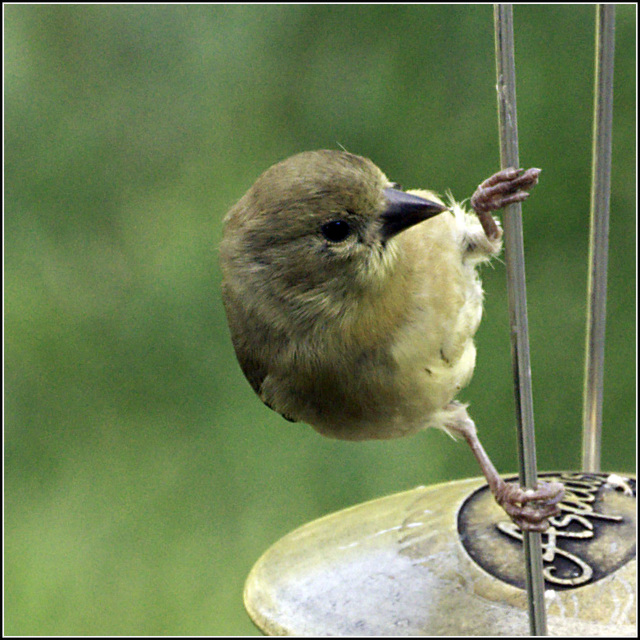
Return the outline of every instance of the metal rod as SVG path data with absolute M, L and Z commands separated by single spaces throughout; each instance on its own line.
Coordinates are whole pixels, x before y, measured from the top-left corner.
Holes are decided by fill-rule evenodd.
M 534 488 L 537 483 L 534 424 L 529 347 L 523 236 L 522 227 L 521 204 L 508 205 L 503 216 L 504 235 L 511 336 L 511 346 L 517 419 L 520 483 L 527 488 Z M 513 20 L 512 4 L 494 4 L 494 15 L 498 104 L 500 137 L 501 168 L 519 168 L 515 75 Z M 525 532 L 523 537 L 530 627 L 531 635 L 547 635 L 541 540 L 539 532 Z
M 585 471 L 600 472 L 605 337 L 610 187 L 611 171 L 615 27 L 615 5 L 598 4 L 596 10 L 596 41 L 591 195 L 590 214 L 589 268 L 587 288 L 587 319 L 585 372 L 583 398 L 583 421 L 582 466 Z

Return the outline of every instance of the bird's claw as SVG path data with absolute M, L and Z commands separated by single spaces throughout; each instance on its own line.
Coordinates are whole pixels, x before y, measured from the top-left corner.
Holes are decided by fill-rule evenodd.
M 564 488 L 562 484 L 556 482 L 539 484 L 536 489 L 525 489 L 515 484 L 502 481 L 493 491 L 496 500 L 518 527 L 523 531 L 533 531 L 544 532 L 549 526 L 548 518 L 560 515 L 560 502 L 564 495 Z
M 529 190 L 537 183 L 541 170 L 536 168 L 526 170 L 509 168 L 498 172 L 480 184 L 471 198 L 471 205 L 476 213 L 485 213 L 503 208 L 509 204 L 523 201 L 530 195 Z
M 488 238 L 497 238 L 501 237 L 501 231 L 489 212 L 501 209 L 511 204 L 524 201 L 530 195 L 529 190 L 537 184 L 541 169 L 531 168 L 527 170 L 509 168 L 498 172 L 480 184 L 471 198 L 470 202 L 471 206 L 476 213 Z

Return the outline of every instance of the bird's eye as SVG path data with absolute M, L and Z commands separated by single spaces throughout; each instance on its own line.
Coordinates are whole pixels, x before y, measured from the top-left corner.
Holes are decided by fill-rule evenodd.
M 396 182 L 394 182 L 390 184 L 391 189 L 392 188 L 401 191 L 403 191 L 403 188 L 401 184 Z
M 343 220 L 334 220 L 321 226 L 321 233 L 328 241 L 337 243 L 342 242 L 351 234 L 352 230 L 350 224 Z

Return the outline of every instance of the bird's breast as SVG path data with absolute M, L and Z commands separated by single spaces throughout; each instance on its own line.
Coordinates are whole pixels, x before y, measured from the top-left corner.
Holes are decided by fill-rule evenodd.
M 305 356 L 294 358 L 298 363 L 309 362 L 304 374 L 295 378 L 296 389 L 290 394 L 300 403 L 299 418 L 309 423 L 326 435 L 348 439 L 389 438 L 404 435 L 429 425 L 432 416 L 441 411 L 470 380 L 475 364 L 474 334 L 478 326 L 482 310 L 482 290 L 474 268 L 464 264 L 463 253 L 450 218 L 440 221 L 432 220 L 400 235 L 397 250 L 403 261 L 386 288 L 350 302 L 339 322 L 316 327 L 306 338 Z

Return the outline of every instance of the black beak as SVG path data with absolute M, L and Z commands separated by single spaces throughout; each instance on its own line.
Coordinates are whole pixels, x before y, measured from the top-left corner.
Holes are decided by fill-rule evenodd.
M 387 208 L 382 215 L 382 233 L 384 242 L 404 230 L 447 210 L 445 206 L 393 188 L 387 188 L 383 190 L 389 204 Z

